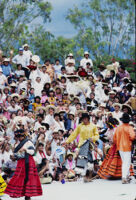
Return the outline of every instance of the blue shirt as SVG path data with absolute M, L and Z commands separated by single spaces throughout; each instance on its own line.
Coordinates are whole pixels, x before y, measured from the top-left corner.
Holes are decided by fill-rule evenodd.
M 54 65 L 54 71 L 56 75 L 60 75 L 61 73 L 61 71 L 62 65 L 58 64 L 60 65 Z
M 5 76 L 9 76 L 11 73 L 11 65 L 9 64 L 8 66 L 2 65 L 1 66 L 3 73 Z

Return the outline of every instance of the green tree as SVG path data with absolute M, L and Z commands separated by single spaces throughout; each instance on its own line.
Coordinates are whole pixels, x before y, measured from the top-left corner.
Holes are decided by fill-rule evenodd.
M 83 3 L 81 9 L 76 6 L 72 9 L 69 9 L 66 19 L 70 21 L 78 31 L 77 40 L 80 47 L 88 49 L 96 59 L 97 59 L 106 54 L 113 56 L 119 56 L 120 51 L 122 55 L 128 56 L 129 54 L 130 48 L 134 41 L 135 17 L 134 18 L 135 9 L 134 0 L 105 0 L 101 1 L 97 0 L 88 0 L 87 2 Z
M 0 44 L 0 48 L 7 53 L 8 50 L 12 48 L 16 48 L 24 42 L 27 41 L 31 33 L 35 27 L 39 26 L 39 24 L 43 24 L 46 22 L 51 20 L 50 15 L 52 8 L 51 4 L 49 2 L 42 0 L 0 0 L 0 39 L 1 43 Z

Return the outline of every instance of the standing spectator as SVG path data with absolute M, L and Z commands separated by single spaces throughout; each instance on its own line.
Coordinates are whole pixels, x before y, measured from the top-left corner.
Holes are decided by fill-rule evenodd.
M 93 63 L 91 59 L 89 57 L 89 52 L 85 51 L 84 53 L 84 57 L 82 60 L 81 58 L 80 65 L 81 66 L 86 70 L 87 70 L 87 65 L 85 64 L 90 63 L 91 67 L 93 67 Z
M 29 74 L 28 68 L 27 67 L 29 64 L 29 58 L 24 54 L 23 53 L 23 48 L 19 48 L 19 54 L 17 54 L 17 55 L 13 57 L 12 62 L 15 64 L 21 64 L 22 66 L 22 68 L 25 72 L 26 77 L 28 78 Z

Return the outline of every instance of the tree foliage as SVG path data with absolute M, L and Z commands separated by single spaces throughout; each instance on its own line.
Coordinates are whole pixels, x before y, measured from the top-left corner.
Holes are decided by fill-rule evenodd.
M 23 41 L 28 40 L 29 36 L 29 35 L 35 26 L 39 26 L 39 22 L 41 23 L 43 22 L 50 21 L 50 16 L 51 10 L 52 8 L 50 3 L 46 1 L 42 0 L 0 0 L 0 39 L 1 43 L 0 44 L 0 48 L 4 50 L 5 51 L 7 51 L 12 48 L 17 48 L 20 44 L 21 46 Z M 37 23 L 34 22 L 37 21 Z
M 88 0 L 83 3 L 81 9 L 76 6 L 72 9 L 69 9 L 66 19 L 70 21 L 78 31 L 77 40 L 81 47 L 87 49 L 91 52 L 93 57 L 97 59 L 106 54 L 113 56 L 120 56 L 120 51 L 122 55 L 128 56 L 130 49 L 133 44 L 134 40 L 135 20 L 134 14 L 135 12 L 135 6 L 133 0 L 128 1 L 124 0 L 105 0 L 101 1 L 97 0 Z

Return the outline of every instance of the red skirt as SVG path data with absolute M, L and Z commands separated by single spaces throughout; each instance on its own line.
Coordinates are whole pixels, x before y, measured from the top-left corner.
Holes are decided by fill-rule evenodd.
M 32 156 L 29 156 L 29 165 L 28 180 L 26 184 L 24 183 L 25 179 L 25 159 L 22 159 L 18 160 L 17 166 L 14 175 L 9 182 L 7 187 L 5 191 L 5 193 L 9 195 L 9 196 L 13 198 L 17 198 L 25 196 L 30 197 L 34 196 L 38 196 L 42 195 L 42 190 L 40 181 L 37 170 L 34 160 Z
M 122 176 L 122 161 L 120 156 L 117 150 L 115 145 L 113 145 L 109 150 L 101 166 L 100 167 L 99 171 L 96 173 L 103 179 L 107 179 L 111 177 L 121 178 Z M 130 175 L 133 176 L 134 174 L 134 172 L 131 164 L 130 171 Z

